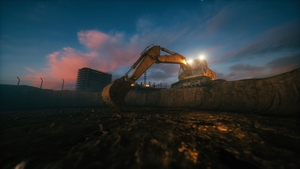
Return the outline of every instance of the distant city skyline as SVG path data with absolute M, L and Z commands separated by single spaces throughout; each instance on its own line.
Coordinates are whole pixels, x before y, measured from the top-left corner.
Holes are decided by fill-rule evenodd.
M 260 78 L 274 76 L 300 67 L 300 1 L 296 0 L 284 1 L 280 0 L 264 1 L 254 0 L 248 1 L 194 0 L 182 1 L 178 0 L 172 1 L 120 1 L 116 0 L 108 1 L 71 1 L 67 0 L 56 1 L 2 0 L 0 4 L 1 13 L 0 18 L 0 83 L 17 84 L 18 76 L 21 80 L 21 84 L 39 86 L 41 76 L 44 80 L 44 88 L 60 88 L 63 78 L 66 83 L 65 89 L 74 89 L 76 82 L 78 69 L 86 67 L 105 72 L 111 73 L 113 80 L 120 77 L 128 71 L 131 66 L 137 59 L 146 46 L 153 44 L 161 46 L 181 54 L 188 59 L 193 59 L 202 55 L 206 58 L 209 68 L 216 72 L 217 79 L 235 80 L 251 78 Z M 147 82 L 162 83 L 170 85 L 178 80 L 179 65 L 161 64 L 155 64 L 147 72 Z M 145 81 L 142 76 L 136 81 L 139 83 Z

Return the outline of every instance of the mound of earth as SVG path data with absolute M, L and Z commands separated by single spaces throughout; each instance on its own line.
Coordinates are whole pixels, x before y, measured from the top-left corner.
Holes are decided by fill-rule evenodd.
M 249 79 L 234 81 L 226 81 L 214 82 L 209 85 L 198 87 L 177 89 L 179 88 L 174 88 L 151 92 L 143 93 L 132 90 L 126 97 L 125 101 L 129 106 L 154 107 L 183 108 L 191 108 L 201 110 L 226 111 L 233 111 L 242 113 L 245 112 L 267 114 L 272 114 L 299 115 L 300 111 L 300 69 L 297 69 L 283 74 L 268 78 L 254 79 Z

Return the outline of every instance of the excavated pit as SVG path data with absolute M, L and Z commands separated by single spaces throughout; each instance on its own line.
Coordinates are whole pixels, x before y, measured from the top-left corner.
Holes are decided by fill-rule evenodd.
M 300 125 L 299 121 L 300 105 L 299 99 L 300 69 L 292 71 L 273 77 L 261 79 L 254 79 L 215 83 L 210 86 L 180 89 L 169 89 L 157 91 L 131 91 L 126 95 L 131 85 L 126 84 L 124 91 L 122 82 L 110 86 L 106 89 L 113 88 L 117 93 L 110 93 L 109 97 L 104 98 L 115 102 L 119 105 L 127 104 L 128 108 L 122 112 L 107 108 L 86 108 L 68 109 L 48 107 L 57 104 L 61 105 L 62 101 L 69 106 L 82 104 L 93 107 L 89 100 L 98 96 L 91 93 L 57 92 L 39 90 L 34 92 L 30 90 L 25 92 L 20 88 L 14 93 L 3 92 L 5 97 L 1 101 L 1 106 L 10 105 L 5 103 L 21 103 L 28 108 L 39 106 L 44 108 L 15 111 L 7 109 L 0 110 L 0 168 L 6 169 L 17 168 L 43 169 L 56 168 L 68 169 L 121 168 L 238 168 L 300 168 Z M 118 90 L 125 98 L 125 102 L 119 95 Z M 85 103 L 77 97 L 82 96 Z M 98 104 L 104 104 L 102 99 Z M 37 99 L 38 96 L 45 99 Z M 49 96 L 53 102 L 49 102 Z

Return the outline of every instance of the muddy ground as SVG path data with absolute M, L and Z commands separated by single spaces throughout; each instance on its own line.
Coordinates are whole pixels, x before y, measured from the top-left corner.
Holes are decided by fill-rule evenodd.
M 10 111 L 0 112 L 1 137 L 0 146 L 0 168 L 7 169 L 15 168 L 20 169 L 39 169 L 44 168 L 48 169 L 65 168 L 87 169 L 106 168 L 300 168 L 300 142 L 299 117 L 277 117 L 229 112 L 219 112 L 179 109 L 130 108 L 128 112 L 117 113 L 108 108 L 100 108 L 90 109 L 64 109 L 42 110 Z

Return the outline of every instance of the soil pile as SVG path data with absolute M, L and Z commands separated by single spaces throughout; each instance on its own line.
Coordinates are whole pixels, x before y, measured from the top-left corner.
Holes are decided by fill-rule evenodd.
M 132 91 L 126 96 L 126 100 L 127 105 L 132 106 L 162 107 L 175 108 L 190 108 L 202 110 L 232 111 L 239 112 L 245 112 L 269 114 L 283 114 L 288 115 L 300 113 L 300 69 L 297 69 L 274 77 L 259 79 L 250 79 L 234 81 L 215 81 L 212 85 L 199 87 L 178 89 L 175 88 L 152 92 L 144 93 Z

